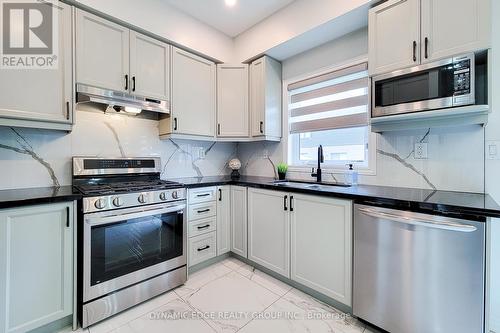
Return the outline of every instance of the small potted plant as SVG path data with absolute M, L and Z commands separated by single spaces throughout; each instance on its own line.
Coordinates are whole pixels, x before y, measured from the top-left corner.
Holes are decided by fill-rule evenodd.
M 288 169 L 288 165 L 287 164 L 282 162 L 277 165 L 277 168 L 279 180 L 285 180 L 286 178 L 286 174 Z

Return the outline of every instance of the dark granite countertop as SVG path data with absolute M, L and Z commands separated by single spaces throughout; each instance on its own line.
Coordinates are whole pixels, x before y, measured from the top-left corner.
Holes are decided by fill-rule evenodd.
M 77 200 L 81 198 L 81 194 L 74 192 L 72 186 L 63 186 L 59 187 L 52 187 L 30 188 L 20 189 L 0 190 L 0 208 L 6 208 L 37 204 L 60 202 Z
M 351 199 L 358 203 L 377 205 L 392 208 L 439 214 L 456 215 L 463 218 L 486 217 L 495 217 L 500 218 L 500 206 L 488 194 L 446 191 L 436 191 L 425 189 L 421 189 L 367 185 L 360 185 L 349 187 L 329 186 L 318 189 L 309 189 L 301 187 L 281 186 L 274 183 L 274 179 L 265 177 L 242 176 L 239 180 L 233 180 L 228 176 L 181 178 L 171 180 L 182 183 L 188 188 L 231 184 L 236 185 L 271 189 L 283 191 Z

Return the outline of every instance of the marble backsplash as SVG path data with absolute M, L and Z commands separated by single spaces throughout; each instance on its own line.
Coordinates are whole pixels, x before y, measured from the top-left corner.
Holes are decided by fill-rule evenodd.
M 160 156 L 162 161 L 162 178 L 168 178 L 221 175 L 231 173 L 226 161 L 237 156 L 242 162 L 241 174 L 276 177 L 275 165 L 285 159 L 285 143 L 258 142 L 236 144 L 181 140 L 160 140 L 158 136 L 158 121 L 142 116 L 128 116 L 114 113 L 108 114 L 92 107 L 78 105 L 76 124 L 71 133 L 19 128 L 0 127 L 0 189 L 62 185 L 71 185 L 71 156 L 104 156 L 108 157 L 135 156 Z M 375 175 L 361 175 L 359 182 L 365 184 L 476 192 L 484 192 L 484 129 L 479 126 L 462 127 L 385 133 L 377 136 L 376 171 Z M 413 155 L 414 142 L 428 142 L 429 158 L 424 160 L 416 160 Z M 309 170 L 302 172 L 289 172 L 288 177 L 292 179 L 312 179 Z M 344 182 L 344 173 L 326 173 L 323 179 Z
M 438 128 L 419 130 L 391 132 L 376 135 L 377 149 L 375 175 L 360 175 L 359 183 L 377 185 L 473 192 L 484 193 L 484 128 L 479 126 L 465 126 L 463 127 Z M 274 165 L 285 160 L 285 143 L 246 143 L 239 146 L 239 157 L 242 161 L 242 174 L 275 177 Z M 413 150 L 415 142 L 428 142 L 428 159 L 419 160 L 414 158 Z M 301 179 L 312 180 L 309 168 L 306 172 L 288 172 L 287 177 L 291 179 Z M 325 173 L 323 180 L 344 182 L 344 173 L 338 173 Z
M 160 140 L 158 134 L 158 121 L 141 116 L 128 116 L 120 114 L 106 114 L 95 108 L 79 105 L 76 114 L 76 124 L 71 133 L 33 129 L 0 127 L 0 189 L 35 187 L 71 184 L 71 156 L 101 156 L 105 157 L 140 156 L 160 156 L 162 163 L 162 179 L 171 178 L 228 174 L 227 161 L 237 155 L 237 145 L 233 143 L 221 143 L 180 140 Z M 205 158 L 201 158 L 200 150 L 204 151 Z

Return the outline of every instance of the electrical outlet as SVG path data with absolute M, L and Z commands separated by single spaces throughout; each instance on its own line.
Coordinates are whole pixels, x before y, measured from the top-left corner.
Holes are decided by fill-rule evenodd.
M 420 143 L 416 143 L 414 147 L 414 158 L 417 159 L 427 159 L 428 157 L 428 150 L 427 143 L 422 143 L 418 142 Z
M 205 149 L 203 147 L 199 147 L 198 158 L 201 159 L 205 159 L 206 155 L 205 153 Z
M 500 160 L 500 141 L 486 141 L 486 158 L 490 160 Z

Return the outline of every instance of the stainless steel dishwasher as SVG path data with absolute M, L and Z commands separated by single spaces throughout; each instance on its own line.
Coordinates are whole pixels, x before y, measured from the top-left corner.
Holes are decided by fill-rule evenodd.
M 449 333 L 484 333 L 485 238 L 485 223 L 363 205 L 355 205 L 354 224 L 354 266 L 353 311 L 355 315 L 391 333 Z

